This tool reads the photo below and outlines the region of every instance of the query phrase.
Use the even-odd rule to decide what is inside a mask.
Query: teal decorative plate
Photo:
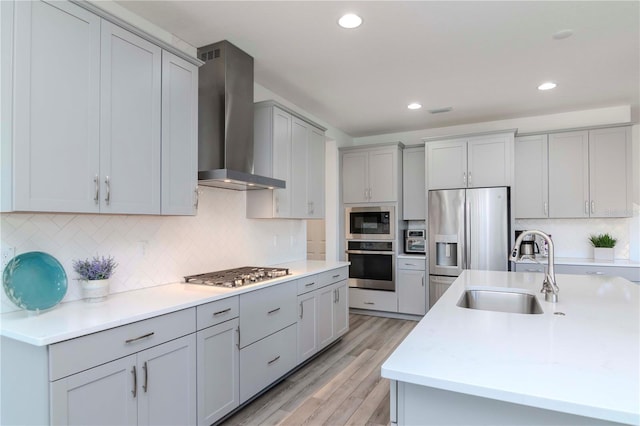
[[[43,252],[27,252],[14,257],[5,267],[3,275],[3,289],[11,301],[21,308],[31,311],[45,310],[54,306],[62,300],[67,290],[67,276],[60,262],[52,256]]]

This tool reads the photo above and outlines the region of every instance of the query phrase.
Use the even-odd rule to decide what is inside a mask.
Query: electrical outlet
[[[2,247],[1,252],[0,258],[1,262],[1,269],[4,269],[5,267],[8,263],[15,255],[15,247]]]

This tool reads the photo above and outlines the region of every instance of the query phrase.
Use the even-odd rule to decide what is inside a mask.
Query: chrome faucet
[[[546,241],[548,248],[547,272],[543,281],[541,292],[545,294],[545,301],[556,303],[558,300],[558,295],[559,289],[556,283],[554,268],[554,246],[550,236],[538,230],[528,230],[521,233],[516,240],[513,248],[509,257],[509,261],[516,261],[521,258],[520,251],[520,245],[523,239],[528,235],[537,235],[541,237]]]

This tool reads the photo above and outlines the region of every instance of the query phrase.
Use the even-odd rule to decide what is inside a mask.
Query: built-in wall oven
[[[395,241],[355,241],[347,240],[347,259],[350,263],[349,270],[349,286],[360,288],[378,290],[395,291],[395,276],[396,250],[394,246]]]
[[[378,207],[350,207],[346,208],[345,226],[345,236],[347,240],[394,240],[396,236],[395,215],[395,206],[380,206]]]

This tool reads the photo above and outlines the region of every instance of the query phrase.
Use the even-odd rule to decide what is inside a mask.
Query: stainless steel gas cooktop
[[[185,276],[185,283],[234,288],[265,281],[284,276],[289,275],[289,270],[285,268],[253,267],[241,267],[232,269],[189,276]]]

